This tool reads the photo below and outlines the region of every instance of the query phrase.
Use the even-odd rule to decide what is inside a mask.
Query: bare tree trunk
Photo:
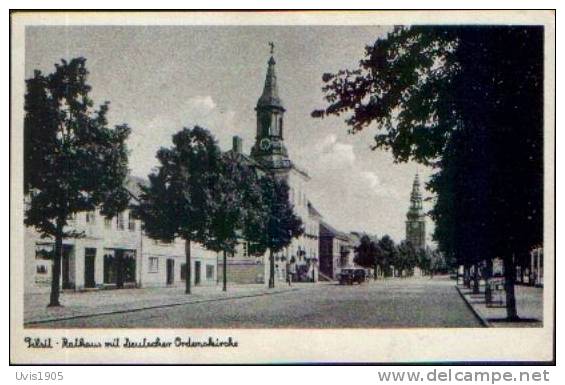
[[[60,288],[61,272],[61,268],[63,249],[63,227],[60,221],[57,221],[56,233],[55,240],[55,248],[53,257],[52,274],[51,288],[50,297],[50,301],[47,307],[54,307],[61,306],[59,300]]]
[[[185,247],[186,267],[185,288],[185,293],[187,294],[191,294],[191,243],[190,239],[186,238],[185,241]]]
[[[269,248],[269,265],[270,263],[269,270],[269,283],[268,287],[270,288],[274,288],[275,286],[275,269],[274,258],[274,254],[271,248]]]
[[[479,294],[480,292],[480,285],[479,268],[478,263],[476,263],[472,266],[474,267],[473,282],[473,294]]]
[[[515,267],[513,257],[513,255],[508,255],[504,257],[504,266],[505,284],[506,298],[507,320],[515,320],[519,319],[517,312],[516,306],[514,286],[515,280]]]
[[[485,281],[485,303],[489,305],[492,301],[492,295],[491,284],[490,286],[491,281],[490,281],[493,274],[493,261],[489,256],[486,260],[485,275],[484,277]]]
[[[227,259],[226,252],[224,249],[223,254],[223,290],[224,292],[227,291]]]

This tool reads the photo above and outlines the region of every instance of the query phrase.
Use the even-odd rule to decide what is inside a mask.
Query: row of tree
[[[126,141],[131,131],[127,124],[110,128],[106,117],[109,107],[108,101],[95,109],[89,94],[91,88],[87,82],[86,58],[77,58],[55,65],[55,71],[47,76],[38,71],[26,83],[24,130],[24,189],[26,194],[25,225],[34,227],[44,237],[54,239],[55,243],[50,301],[49,306],[59,306],[59,288],[64,239],[85,236],[68,225],[68,220],[78,213],[97,209],[109,219],[129,207],[143,220],[145,233],[155,239],[169,241],[179,237],[185,240],[186,262],[186,293],[191,292],[191,242],[199,242],[208,248],[224,254],[223,289],[226,290],[227,281],[226,256],[234,252],[236,244],[243,238],[253,243],[253,250],[262,256],[269,249],[271,265],[269,287],[274,287],[274,254],[282,249],[303,232],[302,222],[295,214],[288,198],[289,188],[284,179],[276,179],[269,174],[261,175],[240,155],[234,152],[222,153],[211,133],[200,127],[184,128],[173,136],[173,145],[169,148],[161,148],[156,155],[160,165],[149,176],[149,184],[141,186],[142,192],[133,205],[131,193],[124,186],[128,172],[128,152]]]
[[[374,269],[374,280],[379,276],[385,277],[392,276],[405,277],[414,275],[415,268],[418,267],[422,273],[431,277],[436,273],[446,273],[448,270],[448,266],[442,255],[436,250],[432,250],[429,248],[415,248],[409,241],[403,241],[397,244],[386,234],[380,240],[365,234],[360,239],[359,243],[355,249],[355,263],[361,266]]]
[[[346,119],[350,132],[355,133],[372,125],[378,127],[373,147],[391,150],[395,160],[401,162],[411,160],[434,167],[436,171],[427,187],[436,197],[431,215],[436,224],[434,236],[443,254],[469,270],[470,266],[487,265],[484,277],[488,284],[493,258],[500,257],[504,263],[507,318],[517,319],[514,291],[515,264],[527,260],[530,249],[543,243],[543,97],[544,29],[540,26],[399,26],[366,48],[366,55],[356,70],[345,70],[323,76],[325,97],[329,106],[311,113],[316,117],[349,113]]]
[[[251,243],[254,254],[263,255],[268,249],[270,261],[269,287],[274,288],[274,254],[290,244],[291,240],[303,233],[302,220],[294,214],[293,207],[289,200],[289,187],[284,179],[278,179],[269,174],[259,175],[253,166],[234,150],[223,154],[209,131],[197,126],[192,129],[185,128],[174,135],[172,148],[160,148],[156,156],[160,164],[156,171],[149,175],[149,186],[141,186],[143,192],[136,210],[145,225],[144,230],[149,237],[168,241],[178,238],[185,240],[186,264],[187,268],[186,293],[191,293],[190,267],[191,263],[190,244],[194,241],[223,254],[223,291],[227,289],[227,256],[233,253],[237,244],[243,239]]]

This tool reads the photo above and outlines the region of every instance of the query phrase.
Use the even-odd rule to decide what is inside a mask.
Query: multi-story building
[[[320,222],[319,243],[320,269],[320,273],[328,280],[338,279],[339,274],[343,268],[354,267],[354,257],[353,242],[349,235],[336,229],[327,223],[323,221]]]
[[[144,234],[141,221],[133,216],[129,208],[110,219],[103,217],[98,210],[77,214],[69,222],[69,227],[78,232],[82,232],[84,237],[64,239],[61,272],[61,289],[83,290],[107,288],[147,287],[180,285],[184,283],[186,267],[185,262],[184,241],[179,240],[169,243],[163,243],[150,239]],[[44,239],[32,228],[26,227],[25,234],[25,292],[49,291],[52,277],[52,255],[54,248],[54,239]],[[217,254],[204,248],[193,242],[191,246],[192,258],[192,281],[196,285],[215,284],[217,277]],[[138,183],[145,183],[141,178],[129,177],[126,186],[134,198],[140,194]]]
[[[293,206],[296,214],[301,218],[304,225],[304,234],[298,238],[293,239],[289,246],[275,255],[275,275],[280,280],[285,280],[287,275],[287,267],[293,271],[293,279],[303,281],[317,281],[318,273],[318,239],[320,215],[309,200],[308,185],[310,178],[307,172],[296,165],[289,157],[284,141],[284,114],[286,110],[279,96],[274,58],[271,54],[268,64],[266,77],[262,93],[255,108],[257,121],[255,141],[249,156],[242,154],[242,145],[240,137],[234,137],[232,152],[237,154],[260,174],[270,174],[276,178],[285,179],[289,186],[289,199]],[[253,247],[243,240],[235,255],[228,260],[228,280],[241,283],[254,282],[266,282],[269,273],[269,261],[267,255],[257,256],[248,251]]]
[[[62,270],[62,287],[76,290],[107,287],[137,287],[177,285],[184,282],[185,266],[184,241],[179,239],[169,244],[153,240],[144,235],[140,221],[135,219],[128,208],[113,219],[105,219],[97,211],[79,214],[70,224],[74,229],[85,232],[85,237],[65,240]],[[255,108],[257,117],[256,140],[249,156],[242,153],[242,140],[238,137],[233,138],[233,147],[228,153],[239,156],[260,174],[270,174],[286,180],[289,186],[289,198],[297,215],[302,219],[304,226],[304,235],[294,239],[289,246],[275,255],[275,273],[279,280],[285,280],[289,266],[296,280],[309,281],[318,281],[320,215],[309,200],[308,184],[310,176],[290,160],[284,142],[283,129],[285,108],[278,94],[274,57],[270,56],[267,73],[262,93]],[[228,281],[238,283],[266,283],[270,268],[267,255],[256,255],[253,251],[253,245],[242,239],[234,255],[228,258]],[[29,273],[29,287],[34,289],[49,288],[51,274],[50,257],[53,247],[53,240],[42,241],[32,229],[27,229],[26,244],[26,254],[33,263],[26,263]],[[192,281],[195,285],[216,283],[222,274],[223,263],[218,264],[219,255],[192,242]],[[138,184],[146,182],[137,178],[128,178],[128,187],[133,197],[139,196]]]

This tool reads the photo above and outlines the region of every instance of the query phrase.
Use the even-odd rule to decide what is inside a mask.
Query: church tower
[[[410,200],[411,204],[407,214],[406,229],[406,240],[410,242],[416,249],[425,248],[425,222],[422,204],[422,196],[420,190],[419,176],[416,174],[413,184]]]
[[[268,62],[267,72],[262,94],[259,99],[255,109],[256,113],[257,127],[255,143],[251,150],[251,156],[265,167],[273,171],[281,171],[288,170],[291,166],[287,151],[283,141],[284,114],[285,110],[281,99],[278,94],[277,79],[275,71],[275,66],[276,62],[273,56],[274,48],[274,44],[270,42],[271,50],[271,56]]]

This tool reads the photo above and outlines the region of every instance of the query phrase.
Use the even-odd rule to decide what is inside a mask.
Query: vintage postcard
[[[554,360],[555,280],[555,15],[553,11],[477,11],[295,12],[15,12],[11,13],[11,146],[10,355],[12,364],[131,363],[403,363],[426,362],[549,362]]]

